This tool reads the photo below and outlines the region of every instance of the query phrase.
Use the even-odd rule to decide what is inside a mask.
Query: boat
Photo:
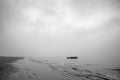
[[[67,57],[67,59],[78,59],[78,57],[76,56],[69,56],[71,57]]]

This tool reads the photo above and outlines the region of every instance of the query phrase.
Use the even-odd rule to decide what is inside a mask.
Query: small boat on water
[[[67,57],[67,59],[78,59],[78,57],[76,56],[69,56],[71,57]]]

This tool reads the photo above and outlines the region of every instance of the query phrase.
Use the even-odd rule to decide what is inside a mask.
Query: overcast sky
[[[118,63],[120,61],[119,56],[120,58],[120,0],[0,0],[0,55],[2,56],[6,55],[7,56],[72,56],[76,55],[81,57],[84,59],[93,60],[114,62]]]

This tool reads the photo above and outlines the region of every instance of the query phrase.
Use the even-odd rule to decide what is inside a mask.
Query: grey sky
[[[66,56],[75,55],[80,56],[84,59],[85,58],[92,61],[94,60],[103,61],[119,62],[120,52],[120,36],[119,38],[120,30],[120,1],[118,0],[0,0],[0,45],[0,55],[17,56]]]

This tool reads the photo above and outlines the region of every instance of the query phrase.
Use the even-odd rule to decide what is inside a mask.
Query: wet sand
[[[18,71],[19,71],[19,69],[13,65],[11,64],[13,63],[17,61],[17,60],[24,59],[23,57],[10,57],[0,56],[0,80],[9,80],[9,78],[10,74],[14,73]]]
[[[120,80],[120,73],[119,69],[112,69],[95,65],[96,64],[91,64],[86,65],[86,64],[84,65],[79,62],[76,63],[77,60],[69,60],[61,58],[60,59],[56,58],[39,58],[25,57],[24,59],[19,57],[8,57],[3,57],[0,59],[4,62],[0,64],[5,64],[0,67],[0,80]]]

